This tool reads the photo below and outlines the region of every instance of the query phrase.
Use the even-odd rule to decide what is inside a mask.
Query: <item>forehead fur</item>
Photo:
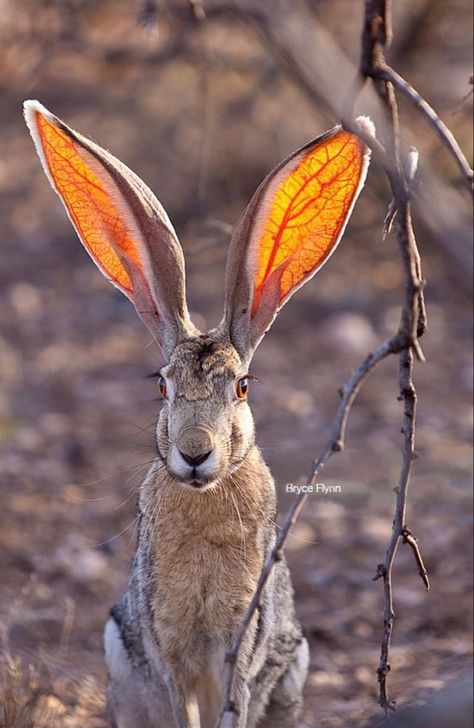
[[[236,377],[241,373],[242,363],[236,350],[230,342],[217,340],[206,334],[185,340],[176,347],[164,372],[167,377],[172,377],[174,382],[176,396],[181,396],[187,399],[200,399],[211,394],[219,380],[224,384],[227,379]]]

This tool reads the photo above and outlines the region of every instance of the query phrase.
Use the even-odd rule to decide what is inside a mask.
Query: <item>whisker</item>
[[[113,493],[109,493],[109,494],[101,496],[88,498],[84,497],[77,496],[73,494],[69,495],[69,499],[74,502],[79,503],[92,502],[96,502],[105,500],[109,499],[113,497]]]
[[[110,543],[118,538],[122,535],[138,520],[139,516],[137,515],[124,529],[117,534],[116,534],[112,537],[102,542],[97,543],[92,545],[91,548],[98,548],[107,544]]]
[[[244,529],[242,520],[239,508],[233,492],[230,490],[229,492],[237,514],[240,526],[241,538],[241,548],[243,551],[243,556],[242,573],[244,574],[247,570],[247,559],[246,542]]]

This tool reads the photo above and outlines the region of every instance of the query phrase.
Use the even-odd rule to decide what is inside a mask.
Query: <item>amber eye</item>
[[[158,388],[160,393],[163,398],[166,398],[167,394],[167,387],[165,379],[163,376],[160,376],[158,380]]]
[[[236,391],[238,399],[244,399],[246,398],[248,394],[249,386],[248,380],[247,378],[243,378],[239,380],[238,381],[236,387]]]

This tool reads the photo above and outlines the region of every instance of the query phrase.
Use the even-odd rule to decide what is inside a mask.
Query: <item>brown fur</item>
[[[152,611],[155,630],[165,659],[176,670],[197,680],[202,670],[208,669],[212,654],[212,640],[225,635],[228,646],[243,617],[255,590],[263,559],[265,533],[275,510],[275,498],[269,474],[255,448],[250,458],[236,473],[225,478],[217,488],[197,494],[187,490],[177,490],[175,485],[159,479],[142,492],[141,503],[155,502],[156,515],[153,520],[146,520],[144,527],[149,529],[151,574],[153,585]],[[255,478],[259,468],[264,478]]]
[[[337,127],[294,153],[267,176],[240,219],[230,245],[226,275],[226,300],[223,320],[216,330],[201,335],[191,322],[185,298],[184,256],[172,225],[157,199],[140,179],[111,154],[65,125],[36,101],[25,102],[25,117],[50,183],[60,195],[83,243],[103,272],[133,301],[137,311],[157,340],[168,363],[161,372],[168,394],[156,428],[157,457],[141,487],[139,538],[127,593],[113,608],[105,633],[106,656],[109,673],[109,712],[113,728],[213,728],[221,710],[226,673],[225,654],[233,642],[257,584],[260,572],[274,542],[275,491],[273,480],[254,442],[254,424],[248,404],[239,395],[238,380],[243,377],[255,350],[283,303],[317,271],[338,243],[351,210],[332,232],[331,247],[307,270],[301,270],[282,299],[281,278],[295,254],[281,245],[283,260],[256,288],[262,228],[279,188],[305,158],[342,129]],[[295,728],[301,716],[303,687],[307,672],[308,650],[295,614],[291,582],[284,556],[275,564],[261,596],[261,603],[244,636],[233,676],[234,715],[229,717],[237,728]],[[76,203],[63,194],[48,159],[38,124],[40,118],[61,136],[68,135],[71,149],[93,174],[130,238],[125,245],[109,207],[82,207],[95,222],[93,247],[76,221]],[[357,140],[361,164],[351,200],[353,205],[364,181],[370,155]],[[79,177],[70,166],[71,182],[87,189],[87,176]],[[356,122],[367,133],[374,133],[371,121],[361,118]],[[302,249],[312,232],[303,228],[297,235]]]
[[[167,680],[176,725],[180,728],[213,728],[221,712],[227,671],[225,656],[234,640],[253,595],[274,539],[276,504],[274,481],[254,441],[253,419],[247,402],[236,397],[236,381],[247,372],[233,344],[218,332],[190,337],[179,343],[162,372],[169,390],[157,423],[157,458],[141,488],[139,503],[140,523],[138,548],[126,604],[114,617],[131,662],[139,668],[158,661],[157,679]],[[292,589],[284,559],[276,566],[263,595],[262,610],[253,617],[240,654],[235,686],[236,699],[242,707],[238,727],[256,728],[268,704],[276,726],[293,726],[301,710],[301,687],[306,673],[307,649],[294,614]],[[206,449],[212,441],[214,460],[210,472],[198,482],[175,472],[177,452]],[[124,727],[127,710],[123,705],[124,679],[113,666],[111,686],[117,685],[111,702],[118,706]],[[282,724],[288,698],[292,701],[291,722]],[[108,663],[113,665],[114,643],[110,640]],[[271,700],[274,687],[278,686],[277,702]],[[162,725],[150,717],[149,726]],[[133,642],[127,646],[129,631]],[[133,623],[139,617],[141,625]]]
[[[215,334],[192,337],[179,344],[162,372],[168,384],[170,396],[165,400],[157,425],[158,458],[153,471],[142,485],[139,500],[140,522],[139,545],[146,575],[146,603],[151,629],[162,659],[186,700],[184,707],[189,725],[194,725],[197,704],[202,726],[213,726],[220,712],[226,671],[225,658],[254,593],[267,551],[276,511],[276,501],[273,480],[254,442],[254,427],[248,404],[235,397],[235,381],[246,372],[239,356],[231,343]],[[206,489],[200,491],[183,485],[173,472],[171,453],[174,441],[187,451],[193,446],[199,451],[207,448],[210,441],[219,455],[218,467]]]

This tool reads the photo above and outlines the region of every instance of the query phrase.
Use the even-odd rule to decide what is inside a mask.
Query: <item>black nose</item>
[[[191,456],[179,450],[180,454],[187,463],[191,466],[196,467],[203,463],[209,456],[211,454],[212,450],[205,453],[202,453],[196,456]]]

